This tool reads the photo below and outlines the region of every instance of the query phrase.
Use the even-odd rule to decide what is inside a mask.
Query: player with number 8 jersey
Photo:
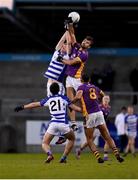
[[[89,114],[101,111],[100,107],[99,106],[99,101],[97,97],[99,97],[100,93],[103,97],[104,94],[102,90],[101,90],[97,87],[96,86],[89,83],[86,83],[82,84],[80,87],[79,85],[78,91],[81,90],[83,91],[83,95],[81,99],[83,114],[84,118],[85,117]]]
[[[99,153],[93,141],[93,136],[94,128],[98,128],[101,134],[104,139],[108,144],[110,148],[112,148],[113,151],[116,158],[119,162],[123,162],[124,160],[120,155],[118,150],[113,140],[110,135],[108,130],[106,126],[104,118],[103,113],[99,105],[99,98],[102,98],[104,95],[103,91],[94,85],[89,83],[89,76],[85,74],[83,74],[82,79],[81,79],[83,84],[78,88],[77,93],[73,101],[72,102],[74,103],[78,101],[79,100],[81,100],[83,115],[86,119],[86,128],[85,133],[87,141],[91,151],[93,152],[95,156],[98,161],[98,163],[102,163],[104,162]]]

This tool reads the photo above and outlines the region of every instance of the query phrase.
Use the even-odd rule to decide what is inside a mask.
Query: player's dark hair
[[[124,105],[121,109],[121,111],[126,111],[127,109]]]
[[[88,74],[83,74],[81,78],[82,82],[89,82],[89,78]]]
[[[89,36],[86,36],[86,39],[91,42],[91,46],[92,45],[94,41],[93,37]]]
[[[51,84],[50,89],[51,93],[54,95],[58,94],[59,90],[59,86],[58,83],[55,82]]]

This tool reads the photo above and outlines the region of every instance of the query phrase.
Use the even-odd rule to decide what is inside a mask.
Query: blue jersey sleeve
[[[40,105],[43,106],[46,104],[49,98],[44,98],[46,99],[43,99],[40,101]]]
[[[62,98],[66,101],[68,106],[72,103],[67,96],[62,96]]]

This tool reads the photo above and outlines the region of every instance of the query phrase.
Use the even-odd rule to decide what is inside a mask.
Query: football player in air
[[[58,83],[60,88],[59,93],[63,95],[65,94],[65,89],[63,84],[64,76],[65,78],[65,73],[66,65],[65,65],[61,62],[58,61],[58,58],[61,57],[65,58],[66,60],[69,59],[69,55],[71,50],[71,40],[70,35],[68,31],[65,31],[65,32],[57,44],[54,52],[50,62],[48,68],[44,74],[44,78],[45,76],[48,80],[47,81],[47,96],[50,96],[51,94],[50,90],[50,86],[53,82],[57,82]]]
[[[79,44],[76,39],[73,23],[72,22],[68,22],[68,30],[70,34],[71,40],[71,53],[69,59],[70,60],[67,60],[63,57],[59,58],[58,61],[64,63],[62,64],[67,65],[66,74],[67,75],[66,80],[66,89],[67,95],[71,101],[72,99],[73,101],[74,95],[75,95],[78,88],[81,84],[81,77],[86,63],[88,59],[88,50],[93,44],[93,38],[90,36],[86,36],[83,41]],[[75,111],[70,111],[69,113],[72,124],[74,130],[75,130],[79,129],[77,127],[76,120]],[[66,141],[65,140],[64,137],[61,137],[57,143],[60,144],[61,144]]]

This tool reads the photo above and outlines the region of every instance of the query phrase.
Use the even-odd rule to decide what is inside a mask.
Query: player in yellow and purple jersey
[[[110,112],[111,106],[110,108],[109,101],[110,103],[110,99],[109,95],[104,95],[102,99],[102,101],[99,105],[100,108],[103,113],[105,121],[106,121],[108,116]],[[76,151],[76,158],[79,159],[80,159],[81,152],[88,146],[88,143],[86,142],[82,144],[81,144],[80,148],[77,148]],[[109,147],[107,143],[105,143],[104,148],[104,161],[107,161],[108,159],[108,153]],[[97,138],[99,138],[100,134],[99,129],[95,128],[93,136],[94,140]],[[84,130],[85,132],[86,125],[86,121],[84,118]]]
[[[83,41],[79,44],[80,43],[77,43],[74,31],[73,25],[71,24],[68,25],[68,30],[70,34],[71,38],[72,49],[71,51],[70,58],[69,60],[65,60],[64,58],[60,59],[60,61],[64,62],[62,63],[67,65],[66,74],[67,75],[66,82],[66,87],[67,95],[71,101],[74,97],[74,92],[76,92],[78,88],[81,84],[81,78],[82,74],[85,64],[88,59],[88,50],[93,44],[93,38],[90,36],[86,36]],[[70,118],[72,122],[75,122],[75,111],[71,111],[73,112],[70,112]]]
[[[71,47],[70,59],[68,60],[62,57],[58,59],[58,61],[63,63],[63,64],[67,65],[66,74],[67,75],[66,82],[66,89],[67,95],[71,101],[74,97],[74,92],[75,94],[78,88],[81,84],[81,78],[82,74],[85,64],[88,59],[88,50],[93,44],[93,38],[90,36],[86,36],[84,40],[79,44],[76,40],[74,28],[72,23],[70,24],[68,24],[68,31],[70,34],[72,49]],[[75,111],[70,111],[69,114],[72,124],[73,131],[78,129],[76,123]],[[56,143],[59,144],[61,144],[65,142],[66,140],[62,135]]]
[[[84,74],[82,77],[83,84],[78,88],[77,93],[73,101],[73,103],[79,101],[77,100],[81,100],[83,116],[86,117],[86,128],[85,132],[87,141],[91,151],[93,152],[98,161],[98,163],[102,163],[104,162],[100,156],[100,155],[94,143],[93,142],[93,133],[95,128],[98,128],[102,136],[109,146],[113,151],[117,160],[120,162],[123,162],[124,160],[120,155],[118,150],[113,140],[110,135],[105,123],[104,117],[102,112],[99,106],[99,101],[98,99],[100,95],[103,96],[103,92],[97,87],[94,85],[89,83],[89,78],[88,76]]]

